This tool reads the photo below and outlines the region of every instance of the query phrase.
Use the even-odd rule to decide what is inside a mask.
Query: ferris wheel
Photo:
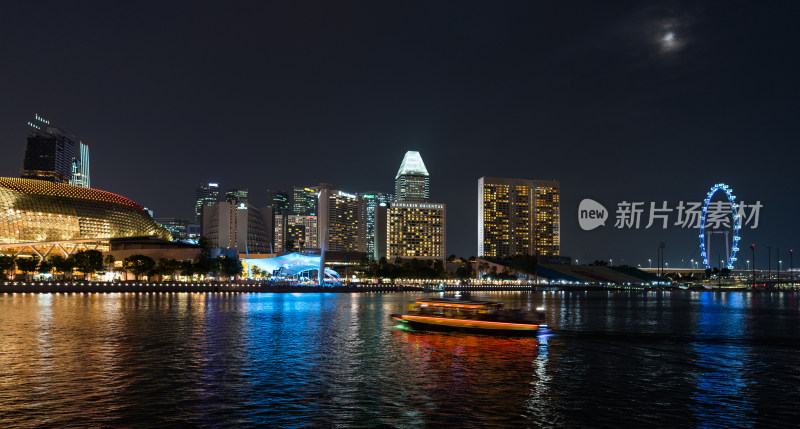
[[[740,224],[739,206],[735,201],[735,196],[729,186],[723,183],[719,183],[711,187],[706,197],[704,202],[700,227],[700,239],[701,255],[703,259],[704,266],[710,270],[709,257],[711,254],[711,238],[712,234],[723,234],[725,240],[726,268],[730,269],[734,269],[734,263],[737,259],[736,254],[739,250],[738,244],[740,240],[739,234]],[[718,192],[723,192],[730,203],[730,211],[732,222],[726,229],[714,228],[707,228],[707,224],[709,217],[709,206],[713,197]],[[719,226],[720,222],[716,222],[716,226]],[[729,240],[732,231],[732,240]],[[721,213],[715,213],[716,216]]]

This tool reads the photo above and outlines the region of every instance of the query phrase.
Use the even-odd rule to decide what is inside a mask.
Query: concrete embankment
[[[680,290],[640,286],[588,285],[546,285],[488,284],[446,285],[440,288],[435,285],[367,284],[362,283],[339,286],[320,287],[316,286],[291,285],[286,283],[250,282],[196,282],[192,283],[176,282],[93,282],[86,281],[56,282],[7,281],[0,283],[0,293],[65,293],[78,292],[101,293],[126,292],[242,292],[285,293],[334,293],[399,292],[413,291],[420,292],[438,292],[453,293],[457,292],[528,291],[593,291]],[[737,289],[729,289],[717,291],[733,291]]]
[[[422,291],[422,287],[416,287],[382,284],[365,284],[354,286],[321,287],[315,286],[296,286],[278,283],[244,282],[201,282],[193,283],[171,282],[37,282],[11,281],[0,283],[0,293],[67,293],[80,292],[103,293],[126,292],[261,292],[284,293],[319,293],[323,292],[334,293],[377,292]]]

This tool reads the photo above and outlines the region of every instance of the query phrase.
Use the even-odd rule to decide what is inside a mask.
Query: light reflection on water
[[[545,306],[551,329],[532,339],[417,332],[397,328],[388,315],[405,311],[407,302],[419,294],[150,294],[0,294],[0,423],[3,427],[140,425],[145,426],[316,426],[409,427],[454,425],[466,427],[609,426],[656,424],[660,426],[740,426],[793,424],[800,380],[797,295],[694,292],[541,292],[495,293],[479,296],[530,309]]]

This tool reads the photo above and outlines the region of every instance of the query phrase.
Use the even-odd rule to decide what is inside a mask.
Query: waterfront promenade
[[[251,281],[227,282],[139,282],[133,281],[117,282],[77,281],[45,282],[41,281],[5,281],[0,284],[0,293],[79,293],[150,292],[230,292],[249,293],[253,292],[270,293],[328,293],[405,292],[409,291],[428,292],[457,292],[504,291],[550,291],[554,290],[573,291],[665,290],[682,291],[678,287],[642,285],[577,285],[561,284],[557,285],[541,284],[488,284],[446,285],[440,288],[435,285],[375,284],[360,283],[337,286],[292,285],[287,283],[255,282]],[[738,291],[753,290],[753,287],[725,287],[709,289],[716,291]],[[700,286],[689,290],[709,290]],[[788,288],[768,288],[772,290],[792,290]]]

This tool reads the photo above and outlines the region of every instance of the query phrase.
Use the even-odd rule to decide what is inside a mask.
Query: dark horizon
[[[0,77],[5,102],[0,106],[1,176],[19,176],[27,132],[26,123],[36,112],[90,145],[92,187],[121,194],[153,210],[156,217],[191,217],[195,187],[216,180],[222,189],[248,188],[254,205],[264,205],[265,190],[330,183],[348,192],[393,192],[393,179],[406,150],[419,150],[430,174],[431,201],[447,204],[448,255],[477,256],[477,181],[481,175],[561,181],[561,253],[585,262],[599,259],[634,265],[656,258],[658,242],[666,242],[665,255],[671,266],[697,257],[697,231],[677,228],[628,230],[609,227],[585,232],[578,227],[577,206],[585,198],[596,199],[613,212],[621,201],[701,201],[714,183],[727,182],[740,200],[764,204],[757,230],[742,229],[741,260],[750,259],[749,243],[757,243],[756,265],[766,268],[766,246],[782,249],[783,269],[789,268],[788,252],[799,240],[791,219],[800,204],[789,197],[796,180],[800,82],[796,79],[799,5],[660,1],[656,2],[543,4],[529,2],[434,4],[263,4],[251,1],[225,6],[212,2],[112,4],[42,2],[0,5],[1,52],[6,61]]]

